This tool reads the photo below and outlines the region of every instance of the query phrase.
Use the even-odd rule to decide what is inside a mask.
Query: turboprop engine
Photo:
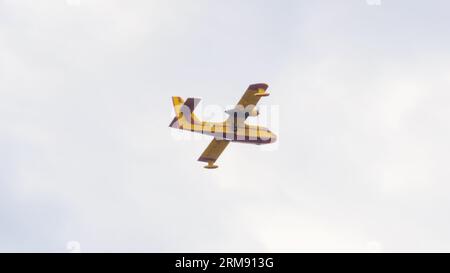
[[[227,110],[224,112],[228,114],[231,116],[237,114],[237,116],[254,117],[258,116],[259,115],[259,111],[256,107],[252,107],[254,108],[250,111],[245,111],[233,109]]]

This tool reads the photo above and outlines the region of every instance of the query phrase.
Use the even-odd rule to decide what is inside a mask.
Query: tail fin
[[[201,124],[201,121],[197,118],[193,112],[196,107],[201,100],[197,98],[188,98],[185,103],[182,98],[174,96],[172,99],[175,112],[176,115],[170,124],[169,127],[182,129],[186,129],[190,130],[194,124]]]

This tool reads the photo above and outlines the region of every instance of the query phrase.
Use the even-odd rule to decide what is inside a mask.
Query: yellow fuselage
[[[266,128],[260,126],[250,125],[246,124],[243,122],[236,126],[231,123],[225,122],[202,122],[200,123],[194,123],[184,124],[179,129],[200,133],[213,136],[217,139],[223,139],[235,142],[238,142],[254,144],[267,144],[275,142],[277,138],[276,135]]]

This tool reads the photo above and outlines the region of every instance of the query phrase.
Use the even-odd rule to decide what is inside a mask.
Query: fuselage
[[[193,132],[214,136],[217,139],[223,139],[235,142],[254,144],[260,145],[265,144],[273,143],[277,140],[277,136],[265,127],[245,124],[244,122],[234,125],[233,123],[225,122],[202,122],[197,124],[197,123],[184,124],[178,129],[187,130]]]

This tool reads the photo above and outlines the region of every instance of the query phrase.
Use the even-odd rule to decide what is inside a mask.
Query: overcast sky
[[[114,251],[450,251],[450,143],[450,31],[449,2],[445,0],[421,1],[406,0],[222,1],[192,0],[188,1],[50,0],[45,1],[0,0],[0,251],[68,251],[67,245],[76,242],[83,252]],[[270,96],[261,100],[263,105],[279,107],[270,127],[280,138],[271,150],[249,145],[231,144],[217,162],[220,168],[207,171],[197,159],[211,138],[192,139],[189,132],[175,133],[168,126],[173,117],[171,95],[202,98],[202,106],[235,104],[248,85],[257,82],[269,83]],[[207,118],[200,110],[199,117]]]

